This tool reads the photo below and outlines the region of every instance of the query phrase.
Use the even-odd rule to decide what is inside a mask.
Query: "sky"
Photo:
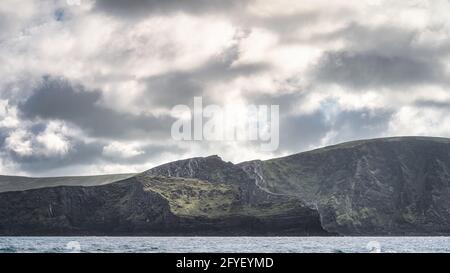
[[[351,140],[393,136],[416,135],[450,137],[450,19],[450,0],[414,0],[396,1],[374,0],[276,0],[127,0],[1,0],[0,9],[0,174],[40,176],[75,175],[139,172],[169,161],[199,156],[218,155],[225,160],[237,163],[248,160],[278,157]],[[251,104],[262,105],[280,105],[280,145],[276,151],[262,151],[254,142],[230,141],[177,141],[171,138],[171,126],[176,119],[171,110],[177,104],[192,105],[194,97],[202,97],[204,102],[234,109],[235,119],[240,119],[240,107]]]

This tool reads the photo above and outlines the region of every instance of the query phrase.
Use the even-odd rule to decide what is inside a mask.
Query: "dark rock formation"
[[[183,160],[166,164],[137,175],[93,177],[35,179],[15,177],[0,177],[0,235],[333,235],[450,235],[450,139],[409,137],[369,140],[352,142],[267,161],[252,161],[236,165],[222,160],[216,156]]]
[[[450,235],[450,139],[410,137],[408,138],[393,138],[351,142],[273,160],[248,162],[240,164],[249,175],[257,180],[257,184],[271,192],[296,196],[311,207],[315,207],[321,216],[322,226],[328,231],[346,235]]]
[[[194,160],[182,161],[174,164],[179,166],[178,171],[186,177],[172,177],[163,173],[163,166],[122,181],[100,186],[61,186],[0,193],[0,235],[327,235],[328,233],[321,228],[318,212],[304,206],[302,202],[294,197],[269,194],[258,188],[242,169],[230,163],[226,163],[217,157],[194,159],[202,163],[185,168]]]
[[[167,201],[158,194],[144,191],[141,184],[132,178],[127,180],[103,186],[85,187],[76,186],[71,188],[66,186],[29,190],[17,192],[0,193],[0,235],[74,235],[129,234],[165,230],[175,219],[168,206]]]

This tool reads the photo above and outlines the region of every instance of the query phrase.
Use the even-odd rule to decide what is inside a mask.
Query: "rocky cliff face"
[[[130,179],[104,186],[84,187],[68,187],[64,186],[29,190],[17,192],[6,192],[0,194],[0,235],[75,235],[128,234],[146,232],[157,232],[164,229],[176,220],[170,211],[166,200],[156,193],[144,191],[142,185],[134,179]]]
[[[209,157],[181,161],[162,166],[119,182],[95,186],[59,186],[36,189],[0,193],[0,235],[7,235],[325,235],[330,234],[321,227],[319,215],[316,211],[305,206],[298,198],[267,193],[256,186],[255,182],[240,168],[217,157]],[[66,182],[58,179],[60,185]]]
[[[222,160],[216,156],[178,161],[163,165],[137,175],[73,178],[28,179],[9,177],[0,177],[0,235],[334,235],[450,235],[450,140],[435,138],[410,138],[382,139],[352,142],[267,161],[252,161],[236,165]]]
[[[242,163],[241,166],[250,176],[255,178],[260,186],[272,192],[296,196],[311,207],[316,208],[321,216],[322,226],[328,231],[346,235],[429,235],[450,234],[450,143],[449,139],[427,138],[391,138],[366,141],[353,142],[277,159]]]

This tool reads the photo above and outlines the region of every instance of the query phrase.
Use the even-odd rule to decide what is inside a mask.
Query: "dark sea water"
[[[450,252],[450,237],[0,237],[0,252],[7,253],[48,253],[86,252],[103,253],[125,252],[130,253],[162,253],[219,252],[223,253],[236,252],[257,252],[264,253],[268,252],[283,253],[316,253],[355,252],[359,253],[370,252],[396,252],[400,253],[407,252]]]

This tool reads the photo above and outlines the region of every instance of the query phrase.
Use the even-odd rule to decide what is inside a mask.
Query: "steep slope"
[[[217,157],[191,159],[171,164],[188,176],[183,166],[191,164],[189,170],[192,177],[178,177],[163,175],[166,165],[118,182],[98,186],[60,186],[0,193],[0,235],[324,235],[329,234],[321,228],[318,212],[305,206],[297,198],[268,194],[256,187],[254,180],[249,178],[242,169],[230,163],[226,163]],[[83,185],[87,182],[79,181]]]
[[[0,235],[332,235],[450,235],[450,140],[439,138],[407,137],[368,140],[345,143],[277,159],[246,162],[236,165],[222,160],[217,156],[182,160],[162,165],[140,174],[93,177],[46,178],[0,177]]]
[[[229,162],[225,162],[217,155],[204,158],[195,158],[178,161],[162,165],[136,176],[137,180],[142,182],[153,191],[158,192],[168,200],[174,213],[184,217],[201,217],[211,219],[235,217],[254,218],[254,224],[252,228],[256,231],[262,227],[273,230],[278,230],[277,234],[293,234],[312,235],[327,234],[320,225],[320,219],[317,211],[308,207],[298,197],[270,193],[257,186],[255,180],[247,175],[240,167]]]
[[[16,192],[6,192],[0,194],[0,235],[79,235],[126,234],[164,230],[174,219],[168,208],[167,203],[159,194],[144,192],[140,183],[131,178],[123,181],[103,186],[81,187],[54,187]]]
[[[258,185],[272,192],[296,196],[311,207],[316,208],[321,216],[322,226],[328,231],[346,235],[429,235],[450,234],[450,140],[439,138],[405,137],[351,142],[273,160],[245,162],[240,165],[249,175],[257,180]]]

